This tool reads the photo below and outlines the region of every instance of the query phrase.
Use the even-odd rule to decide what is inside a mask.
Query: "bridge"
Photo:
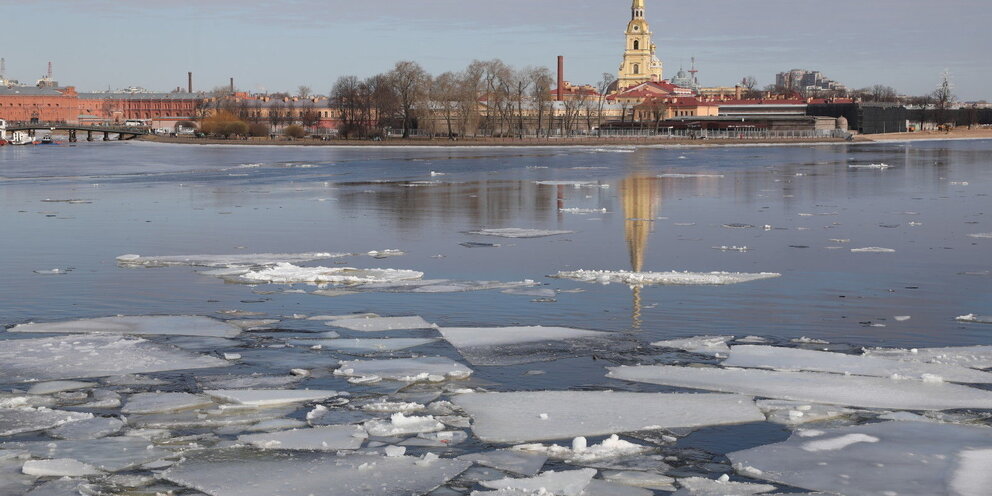
[[[76,142],[78,132],[86,132],[86,141],[94,141],[94,134],[103,133],[102,140],[109,141],[111,135],[117,134],[118,140],[130,140],[142,135],[151,134],[151,130],[143,127],[100,125],[84,125],[60,123],[38,122],[13,122],[7,121],[6,126],[6,132],[24,131],[33,137],[38,130],[47,131],[67,131],[70,142]]]

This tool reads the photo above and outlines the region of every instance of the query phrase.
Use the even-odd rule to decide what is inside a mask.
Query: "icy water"
[[[82,441],[137,440],[163,453],[114,465],[92,455],[109,447],[86,447],[88,462],[69,451],[40,453],[25,445],[0,444],[0,494],[19,494],[64,474],[93,491],[170,490],[183,494],[308,494],[327,481],[305,471],[324,462],[320,444],[299,451],[238,437],[299,427],[339,426],[323,449],[348,451],[335,494],[460,493],[514,487],[478,481],[537,474],[471,458],[529,441],[572,446],[572,437],[587,436],[590,448],[563,455],[533,447],[504,456],[551,455],[543,470],[575,470],[554,494],[746,494],[763,489],[731,483],[772,484],[767,491],[823,490],[847,494],[938,494],[975,494],[972,468],[990,460],[992,445],[948,446],[933,457],[957,455],[961,462],[906,486],[894,482],[907,474],[851,468],[813,478],[801,475],[809,468],[863,446],[874,460],[909,450],[909,438],[940,423],[914,422],[888,433],[871,426],[893,415],[929,414],[955,428],[988,427],[992,405],[983,368],[992,367],[992,291],[992,140],[851,145],[718,148],[343,148],[188,146],[124,143],[0,148],[0,323],[8,328],[0,340],[0,442],[44,442],[67,437],[51,430],[78,424]],[[667,392],[732,392],[673,407],[688,418],[627,418],[654,398],[486,396],[481,392],[553,391],[639,393],[677,403]],[[196,315],[226,320],[69,323],[68,332],[93,332],[120,324],[126,337],[87,336],[92,342],[13,325],[115,316]],[[327,390],[335,394],[260,405],[209,390]],[[327,318],[368,312],[386,317],[419,316],[442,331],[401,321],[372,332]],[[827,449],[796,448],[810,459],[781,455],[803,440],[789,433],[806,428],[844,430]],[[249,491],[243,479],[264,468],[296,482]],[[162,397],[148,410],[126,410],[134,395],[158,391],[190,393],[197,399]],[[721,363],[748,369],[732,377],[702,377],[683,365]],[[446,328],[532,327],[558,327],[611,333],[557,334],[535,329],[445,332]],[[861,354],[863,348],[983,347],[950,352]],[[69,466],[23,468],[44,458],[73,459],[100,469],[91,473]],[[70,379],[88,383],[23,394],[34,382]],[[489,236],[486,230],[532,229],[543,237]],[[388,419],[396,411],[443,420],[437,429],[429,420]],[[162,381],[154,385],[112,377],[134,372]],[[552,436],[513,431],[506,423],[537,426]],[[355,478],[363,463],[381,467],[379,477]],[[405,446],[407,456],[383,456],[384,446]],[[38,408],[50,408],[63,417],[39,421]],[[865,393],[861,396],[818,394],[830,388]],[[658,344],[697,336],[731,336],[726,338]],[[832,355],[795,355],[806,350],[830,350]],[[415,358],[392,368],[381,360]],[[169,257],[217,255],[188,262]],[[773,454],[753,451],[784,442]]]

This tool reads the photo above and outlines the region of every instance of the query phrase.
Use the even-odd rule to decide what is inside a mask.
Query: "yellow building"
[[[620,66],[617,90],[622,90],[649,81],[661,81],[663,77],[663,66],[661,61],[656,55],[656,46],[652,42],[650,27],[644,17],[645,11],[645,0],[633,0],[632,7],[632,18],[628,25],[626,32],[626,45],[623,60]]]

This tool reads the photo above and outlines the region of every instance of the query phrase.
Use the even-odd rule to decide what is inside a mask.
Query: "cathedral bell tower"
[[[663,68],[662,63],[655,54],[656,47],[651,40],[651,33],[649,25],[645,19],[645,0],[632,0],[632,15],[625,34],[626,38],[626,44],[623,59],[619,69],[618,89],[624,89],[648,81],[659,81],[663,79]]]

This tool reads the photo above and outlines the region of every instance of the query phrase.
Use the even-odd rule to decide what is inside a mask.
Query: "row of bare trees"
[[[408,137],[415,131],[422,135],[455,138],[461,136],[488,136],[507,137],[544,136],[593,129],[603,121],[603,95],[614,78],[606,74],[598,94],[577,94],[556,105],[552,92],[555,81],[549,69],[529,67],[516,69],[495,58],[485,61],[474,61],[462,71],[431,75],[416,62],[406,61],[397,62],[391,71],[364,79],[353,76],[342,76],[333,86],[330,97],[340,114],[341,125],[339,131],[343,137],[374,137],[393,131]]]

